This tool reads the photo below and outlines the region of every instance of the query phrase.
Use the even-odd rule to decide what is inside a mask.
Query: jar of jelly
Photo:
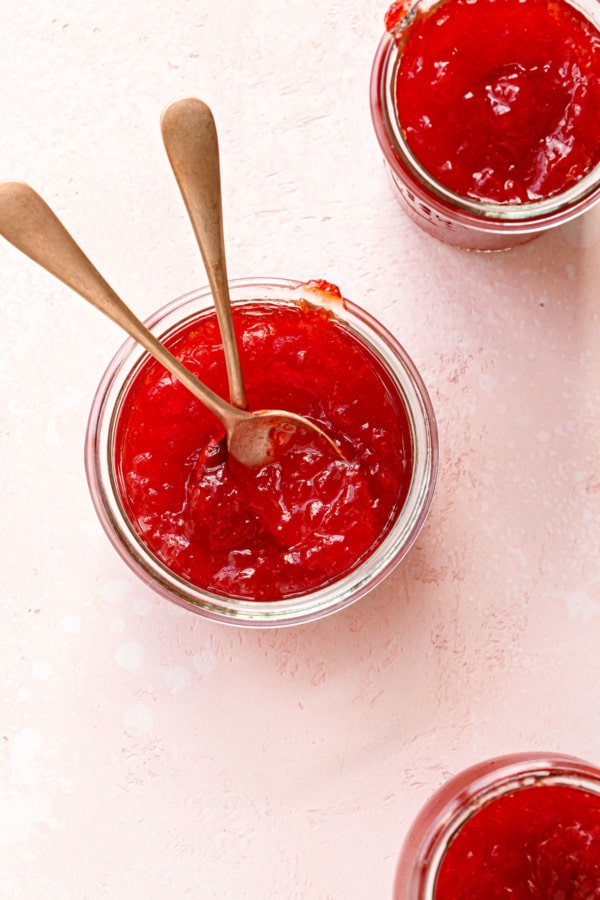
[[[546,900],[551,897],[566,900],[594,900],[600,896],[600,769],[576,758],[564,755],[523,753],[499,757],[474,765],[452,778],[437,791],[422,809],[407,835],[397,868],[394,893],[395,900],[499,900],[508,896],[513,900]]]
[[[219,621],[248,626],[293,624],[317,618],[352,603],[380,583],[409,550],[424,523],[432,499],[438,464],[437,430],[431,403],[418,371],[403,348],[380,323],[325,282],[300,283],[280,280],[232,281],[233,314],[250,409],[285,409],[314,419],[341,448],[340,456],[329,446],[297,445],[256,471],[242,466],[227,453],[221,423],[134,342],[128,339],[109,366],[95,397],[87,429],[86,468],[95,509],[112,543],[133,571],[162,595],[192,611]],[[209,288],[184,295],[156,313],[147,323],[155,335],[196,375],[222,397],[228,394],[223,349]]]
[[[408,215],[423,229],[440,240],[466,249],[497,250],[520,244],[589,210],[600,197],[600,4],[595,0],[436,0],[395,3],[386,16],[387,31],[378,46],[372,70],[370,95],[373,124],[396,194]]]

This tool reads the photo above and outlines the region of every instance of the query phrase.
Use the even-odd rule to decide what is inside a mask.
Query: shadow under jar
[[[600,897],[600,769],[577,758],[560,754],[521,753],[499,757],[476,764],[453,777],[436,792],[422,809],[406,837],[397,868],[394,892],[395,900],[531,900],[595,900]]]
[[[395,3],[386,16],[387,30],[378,47],[372,69],[370,95],[373,124],[399,201],[415,223],[439,240],[467,249],[498,250],[520,244],[587,211],[600,199],[600,5],[596,0],[422,0],[412,3]]]
[[[230,282],[233,314],[250,409],[280,408],[313,418],[339,445],[346,458],[341,459],[324,440],[319,448],[301,438],[281,458],[254,471],[239,465],[223,449],[223,428],[205,408],[130,339],[125,343],[110,365],[98,389],[90,415],[86,443],[86,469],[94,506],[112,543],[131,568],[160,594],[201,615],[239,625],[284,625],[314,619],[348,605],[376,586],[406,554],[424,523],[433,495],[438,463],[437,431],[430,399],[415,366],[398,342],[373,318],[326,283],[265,280]],[[209,288],[183,296],[155,314],[147,323],[155,335],[195,374],[222,397],[228,395],[224,355]]]

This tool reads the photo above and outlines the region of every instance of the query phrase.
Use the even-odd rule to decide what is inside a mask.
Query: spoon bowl
[[[290,434],[302,430],[323,438],[340,454],[337,444],[318,426],[306,418],[281,410],[267,410],[251,412],[237,408],[221,398],[200,381],[156,339],[103,278],[44,200],[29,186],[21,182],[5,182],[0,184],[0,233],[18,249],[79,294],[122,328],[177,379],[220,420],[226,431],[229,452],[242,464],[249,467],[257,467],[273,461],[289,441]]]

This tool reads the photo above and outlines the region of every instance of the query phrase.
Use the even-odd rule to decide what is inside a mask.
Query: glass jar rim
[[[340,609],[361,597],[382,581],[412,546],[425,520],[431,504],[437,475],[438,459],[437,427],[430,398],[419,373],[407,353],[385,327],[355,303],[309,289],[306,283],[277,278],[252,278],[230,280],[233,305],[248,303],[255,299],[289,302],[304,300],[332,309],[345,326],[375,355],[390,377],[406,409],[413,439],[413,471],[407,497],[395,520],[373,552],[341,578],[314,591],[281,600],[260,601],[231,598],[198,588],[176,575],[150,552],[133,528],[121,503],[113,465],[112,447],[118,410],[118,398],[122,396],[148,354],[131,339],[127,339],[108,366],[95,395],[88,423],[85,452],[86,472],[94,506],[106,533],[121,556],[136,573],[162,595],[190,610],[219,621],[246,626],[278,626],[312,620]],[[160,338],[189,319],[213,311],[211,289],[207,286],[183,295],[155,312],[145,323]],[[189,309],[187,320],[181,316]]]
[[[391,32],[386,32],[380,41],[373,64],[371,81],[372,110],[381,107],[384,128],[387,141],[383,141],[376,121],[375,125],[379,140],[388,162],[395,171],[400,163],[426,193],[425,198],[430,200],[432,195],[441,203],[451,207],[455,213],[464,216],[463,224],[494,231],[495,226],[504,232],[508,229],[543,230],[554,224],[561,224],[573,218],[600,200],[600,163],[569,189],[547,198],[523,203],[498,203],[466,197],[452,191],[437,180],[420,162],[408,145],[399,119],[395,101],[395,85],[402,57],[402,46],[419,9],[428,4],[436,5],[447,0],[416,0]],[[563,0],[584,14],[600,33],[600,13],[595,6],[589,8],[576,0]]]

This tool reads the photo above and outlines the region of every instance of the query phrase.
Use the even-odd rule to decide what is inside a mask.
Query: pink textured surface
[[[417,809],[447,775],[485,756],[546,747],[600,762],[600,314],[600,212],[516,250],[496,255],[470,255],[435,242],[405,219],[389,190],[368,114],[368,79],[385,9],[377,2],[280,4],[212,3],[63,3],[59,9],[23,0],[17,12],[4,12],[1,113],[5,128],[0,156],[2,177],[30,181],[53,205],[112,284],[143,316],[206,279],[161,143],[157,120],[163,105],[179,96],[198,94],[213,106],[221,138],[230,276],[325,277],[385,322],[412,355],[431,391],[440,426],[441,475],[429,522],[406,562],[376,592],[337,616],[297,629],[262,632],[227,629],[179,611],[144,588],[117,557],[95,521],[84,478],[82,448],[88,409],[101,373],[122,339],[115,327],[7,245],[1,244],[2,350],[0,354],[3,620],[0,661],[0,858],[3,896],[14,898],[208,898],[360,900],[389,897],[399,845]]]

